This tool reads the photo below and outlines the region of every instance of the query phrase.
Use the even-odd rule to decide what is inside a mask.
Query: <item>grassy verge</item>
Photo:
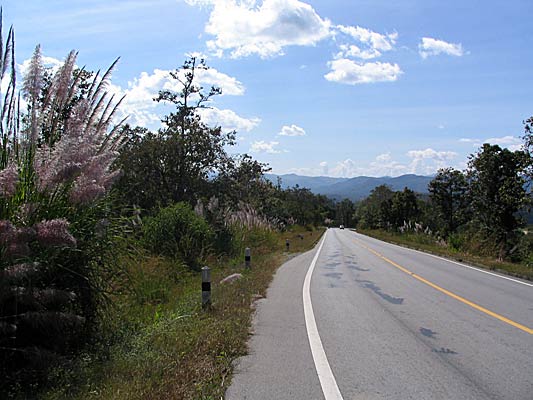
[[[104,350],[88,352],[75,366],[58,370],[56,380],[61,383],[43,397],[49,399],[69,398],[82,399],[222,399],[231,379],[232,363],[236,358],[245,354],[253,310],[251,304],[255,298],[263,297],[275,271],[291,255],[311,249],[321,235],[322,230],[308,231],[298,228],[290,232],[282,233],[251,232],[244,238],[243,245],[252,247],[252,270],[245,270],[243,259],[226,260],[211,260],[213,307],[208,312],[201,311],[200,300],[201,296],[200,275],[186,270],[167,259],[148,257],[127,259],[126,263],[131,283],[131,290],[115,299],[115,306],[109,314],[106,325],[110,344]],[[236,272],[243,274],[243,278],[231,284],[218,284],[223,277]],[[285,241],[288,237],[291,243],[290,254],[285,252]]]
[[[379,230],[366,230],[358,229],[358,232],[375,238],[384,241],[438,255],[459,261],[468,263],[478,267],[503,273],[524,279],[533,280],[533,267],[523,264],[500,261],[494,258],[484,257],[457,251],[446,246],[440,245],[432,238],[426,235],[410,234],[403,234]]]

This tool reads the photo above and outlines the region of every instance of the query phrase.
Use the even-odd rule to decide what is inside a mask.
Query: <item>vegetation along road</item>
[[[533,391],[533,284],[379,241],[348,230],[329,229],[315,249],[289,261],[278,272],[266,298],[259,306],[254,325],[255,334],[251,341],[249,355],[240,359],[233,382],[227,393],[227,399],[463,399],[530,399]]]

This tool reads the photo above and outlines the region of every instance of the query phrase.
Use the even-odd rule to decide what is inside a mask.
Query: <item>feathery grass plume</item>
[[[42,246],[47,247],[61,246],[62,247],[76,247],[76,239],[68,232],[69,223],[66,219],[62,218],[47,221],[43,221],[35,225],[35,228],[37,236],[37,240]]]
[[[18,183],[18,176],[19,178],[17,167],[12,160],[3,170],[0,170],[0,195],[6,198],[11,196],[15,193],[17,181]]]
[[[53,146],[43,146],[37,150],[34,165],[39,190],[52,193],[57,190],[60,185],[73,183],[70,198],[75,203],[87,204],[106,193],[119,173],[112,170],[112,166],[118,154],[118,150],[123,143],[123,139],[116,126],[108,133],[113,118],[122,99],[118,103],[113,105],[113,96],[106,102],[107,94],[105,90],[114,65],[116,60],[97,84],[97,76],[93,81],[87,97],[76,101],[64,123],[64,130]],[[68,84],[65,80],[64,71],[72,70],[76,54],[71,52],[67,60],[69,66],[56,75],[57,82],[51,84],[48,95],[52,104],[65,102],[61,98],[65,96],[65,87],[76,85],[77,77],[71,77],[72,82]]]
[[[250,230],[256,228],[272,231],[274,228],[273,224],[266,218],[258,213],[251,205],[240,202],[239,206],[239,210],[229,213],[226,218],[226,222],[229,226],[233,225]]]
[[[30,62],[29,68],[23,83],[22,94],[29,101],[31,110],[30,123],[30,128],[29,143],[37,143],[38,127],[37,114],[38,102],[40,98],[44,83],[44,68],[42,60],[41,49],[40,45],[37,45]]]
[[[0,398],[8,385],[35,384],[35,376],[27,376],[23,371],[35,368],[42,372],[50,366],[49,362],[76,350],[89,339],[106,298],[106,278],[118,272],[111,268],[107,255],[112,244],[113,226],[96,232],[97,222],[110,216],[109,202],[97,200],[107,193],[119,172],[112,168],[124,139],[123,133],[113,121],[120,102],[107,94],[107,85],[116,60],[101,79],[96,74],[90,83],[91,74],[76,67],[76,51],[70,52],[61,68],[52,77],[43,66],[40,46],[36,47],[21,91],[17,93],[14,54],[14,36],[12,28],[5,42],[0,36],[0,79],[9,79],[6,92],[0,95],[0,323],[0,376]],[[21,122],[18,114],[21,96],[29,103],[29,112]]]
[[[3,33],[2,10],[0,7],[0,82],[4,82],[4,78],[9,74],[8,84],[4,92],[1,93],[0,98],[0,169],[5,168],[8,164],[16,147],[17,134],[16,130],[17,122],[17,97],[15,93],[16,81],[16,75],[14,57],[14,31],[12,26],[9,30],[5,44],[3,40]]]

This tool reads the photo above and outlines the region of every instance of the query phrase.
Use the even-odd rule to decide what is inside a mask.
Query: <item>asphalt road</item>
[[[250,354],[240,359],[231,385],[226,394],[226,399],[306,399],[399,399],[486,399],[533,400],[533,283],[473,269],[463,265],[385,243],[348,230],[330,229],[320,246],[289,261],[279,269],[265,299],[260,302],[254,322],[254,333],[250,342]],[[305,282],[308,271],[310,282],[307,301]]]

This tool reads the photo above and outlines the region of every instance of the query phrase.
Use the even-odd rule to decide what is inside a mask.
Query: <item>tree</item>
[[[223,93],[220,88],[212,87],[208,93],[204,92],[203,88],[196,83],[195,76],[198,70],[208,70],[205,60],[192,57],[183,64],[181,69],[170,73],[171,77],[180,83],[182,87],[180,92],[165,90],[160,91],[156,101],[170,102],[176,106],[176,110],[163,118],[165,128],[159,131],[160,135],[165,141],[166,152],[162,161],[164,168],[163,182],[165,187],[170,193],[173,202],[186,201],[193,203],[197,197],[197,192],[202,192],[209,177],[228,161],[228,156],[224,147],[235,145],[235,131],[224,133],[220,126],[212,128],[201,121],[198,111],[208,107],[207,104],[213,96]]]
[[[524,222],[518,213],[528,202],[525,184],[524,172],[529,162],[529,155],[523,151],[512,151],[485,143],[477,154],[472,155],[468,165],[468,177],[470,181],[470,189],[472,205],[475,220],[481,229],[494,240],[498,250],[498,256],[501,260],[506,256],[517,239],[516,231]]]
[[[357,209],[356,214],[362,227],[373,229],[380,228],[386,228],[389,221],[388,211],[389,213],[389,205],[387,201],[391,200],[394,192],[386,185],[380,185],[372,190],[369,196],[360,203]]]
[[[468,221],[468,184],[465,175],[460,171],[450,168],[444,169],[440,169],[435,177],[429,184],[430,201],[434,208],[436,215],[439,220],[437,223],[438,229],[441,229],[444,236],[446,236],[457,231],[459,227]]]
[[[391,224],[393,227],[397,228],[403,225],[405,221],[411,221],[415,222],[419,217],[420,212],[418,205],[418,201],[415,193],[406,187],[403,191],[398,191],[393,194],[392,198],[385,202],[387,213],[387,222]]]
[[[343,199],[342,201],[336,204],[336,221],[338,225],[343,225],[347,227],[350,227],[354,225],[354,215],[355,207],[352,201],[348,199]]]
[[[211,128],[201,121],[199,110],[206,108],[212,97],[222,93],[219,88],[213,87],[206,93],[202,87],[197,85],[195,77],[198,71],[208,69],[204,61],[192,56],[181,68],[170,73],[171,77],[181,85],[181,90],[177,92],[166,90],[161,91],[155,101],[171,103],[176,106],[175,110],[162,119],[164,127],[155,133],[128,128],[134,143],[123,151],[120,159],[123,175],[118,186],[125,199],[146,209],[152,209],[182,201],[187,202],[193,206],[198,199],[209,195],[209,180],[219,172],[224,170],[231,160],[224,148],[235,144],[235,132],[224,133],[220,127]]]

